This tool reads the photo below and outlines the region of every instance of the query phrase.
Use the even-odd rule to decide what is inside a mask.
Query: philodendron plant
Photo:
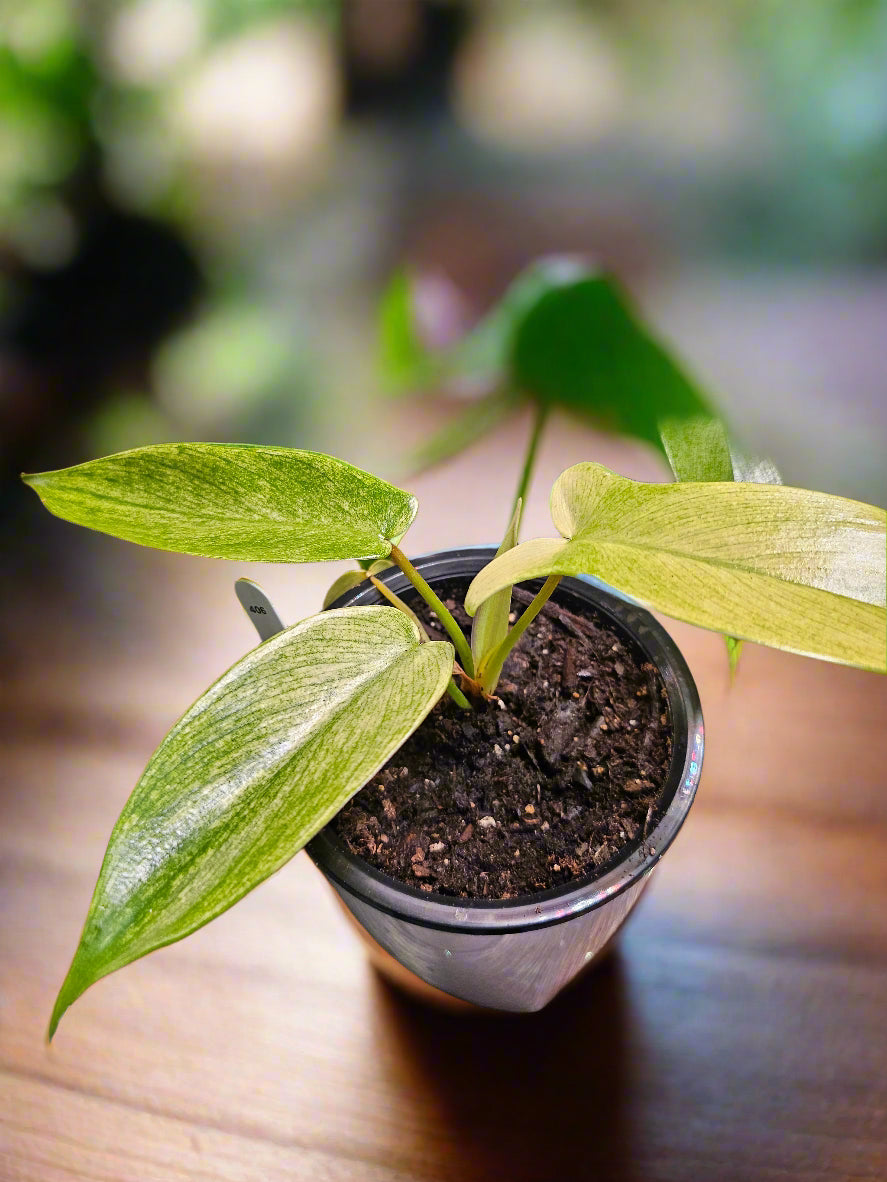
[[[180,719],[155,751],[114,827],[77,951],[50,1018],[50,1038],[65,1010],[96,980],[155,949],[179,940],[220,914],[292,858],[392,756],[448,692],[453,702],[440,708],[472,710],[494,695],[507,656],[564,576],[587,572],[657,611],[729,636],[879,672],[887,667],[885,512],[862,503],[782,485],[738,482],[731,468],[726,433],[708,413],[664,418],[668,454],[690,457],[703,477],[671,484],[647,484],[624,478],[595,463],[579,463],[558,477],[550,498],[556,537],[518,542],[522,497],[518,496],[499,554],[472,580],[464,605],[475,621],[469,638],[400,547],[419,506],[414,496],[335,457],[280,447],[187,443],[148,447],[25,478],[51,512],[70,521],[140,544],[183,553],[235,560],[290,563],[354,559],[361,567],[337,579],[326,602],[366,578],[391,604],[326,610],[279,631],[272,607],[253,584],[240,580],[237,593],[259,623],[264,642],[231,667]],[[430,640],[412,610],[377,577],[390,564],[400,569],[446,630],[449,640]],[[537,577],[545,580],[530,604],[510,627],[511,586]],[[520,488],[525,490],[535,444],[531,443]]]

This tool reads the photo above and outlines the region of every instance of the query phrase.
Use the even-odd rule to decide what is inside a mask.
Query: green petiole
[[[475,673],[474,661],[469,644],[461,628],[440,599],[410,561],[396,545],[392,545],[390,557],[402,571],[425,601],[437,615],[454,644],[461,665],[470,678],[474,678]]]
[[[526,503],[527,493],[531,479],[540,440],[548,415],[548,406],[540,403],[535,408],[532,430],[518,486],[516,491],[512,508],[512,513],[520,500]]]
[[[551,575],[506,636],[487,658],[480,669],[479,682],[484,691],[492,693],[497,683],[505,661],[527,627],[532,623],[554,591],[561,579],[560,575]]]
[[[447,692],[452,699],[461,709],[472,710],[473,708],[467,697],[463,694],[456,684],[452,677],[447,685]]]
[[[417,627],[423,640],[428,643],[430,638],[421,620],[405,602],[384,583],[375,576],[367,573],[366,577],[386,600],[410,618]]]

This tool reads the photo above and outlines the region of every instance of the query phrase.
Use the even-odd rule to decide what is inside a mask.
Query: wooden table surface
[[[46,1019],[76,942],[111,825],[155,744],[191,700],[253,641],[234,601],[231,582],[246,568],[145,552],[46,520],[34,536],[5,644],[0,839],[3,951],[0,967],[0,1177],[5,1182],[173,1182],[178,1180],[388,1182],[408,1179],[623,1180],[884,1179],[887,1173],[887,679],[749,646],[734,690],[729,690],[720,638],[671,624],[700,685],[709,738],[702,787],[690,817],[610,961],[538,1016],[455,1017],[419,1007],[376,979],[326,887],[303,854],[210,927],[99,983],[68,1013],[51,1048],[43,1042]],[[501,525],[521,432],[515,426],[498,445],[483,445],[451,468],[413,483],[425,506],[410,537],[411,552],[491,539]],[[525,537],[548,531],[544,489],[562,467],[591,454],[635,476],[652,474],[648,457],[558,424],[545,446]],[[312,611],[338,567],[292,569],[252,568],[288,621]]]

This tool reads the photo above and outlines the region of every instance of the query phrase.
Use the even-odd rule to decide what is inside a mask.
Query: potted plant
[[[399,985],[442,1004],[457,998],[492,1009],[538,1011],[599,955],[637,902],[653,869],[687,815],[699,782],[704,744],[703,720],[696,688],[683,658],[666,631],[648,612],[590,579],[562,579],[549,602],[555,610],[529,627],[525,641],[496,686],[492,705],[466,713],[463,727],[458,710],[437,710],[372,781],[306,848],[364,934],[372,962]],[[494,549],[478,547],[430,555],[415,562],[415,569],[458,610],[453,598],[495,559]],[[514,627],[526,622],[549,588],[537,579],[514,605],[524,609]],[[378,601],[380,592],[365,583],[336,600],[336,606]],[[412,586],[396,566],[380,576],[387,589],[407,597]]]
[[[284,629],[262,591],[241,579],[237,593],[263,638],[186,712],[153,754],[112,833],[81,940],[51,1016],[50,1038],[66,1008],[95,981],[150,951],[182,938],[226,909],[306,846],[369,937],[418,977],[454,996],[505,1009],[538,1009],[599,952],[636,901],[650,871],[683,821],[698,783],[704,739],[698,697],[683,659],[647,607],[735,638],[745,639],[874,670],[885,670],[885,513],[859,502],[784,486],[740,481],[724,430],[713,416],[672,384],[663,396],[659,439],[680,479],[667,485],[632,481],[589,462],[561,474],[550,497],[556,537],[519,542],[520,516],[538,430],[534,434],[509,527],[497,552],[459,551],[411,563],[400,545],[419,507],[413,495],[331,456],[279,447],[186,443],[144,448],[25,478],[57,516],[140,544],[219,558],[283,562],[357,559],[361,568],[334,583],[324,611]],[[563,273],[511,313],[510,352],[552,297],[597,277]],[[653,373],[657,347],[633,321],[613,353],[635,366],[625,383]]]

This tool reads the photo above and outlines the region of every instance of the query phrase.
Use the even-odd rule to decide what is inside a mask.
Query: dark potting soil
[[[423,891],[472,898],[504,899],[531,894],[605,869],[643,842],[661,813],[660,794],[670,766],[672,743],[665,690],[657,671],[629,637],[596,613],[581,617],[551,601],[524,635],[507,662],[495,700],[470,713],[460,709],[446,695],[414,735],[332,822],[346,847],[379,870]],[[435,588],[462,625],[470,624],[460,606],[467,582]],[[512,605],[520,612],[532,596],[517,587]],[[432,635],[446,636],[437,619],[425,617]]]

